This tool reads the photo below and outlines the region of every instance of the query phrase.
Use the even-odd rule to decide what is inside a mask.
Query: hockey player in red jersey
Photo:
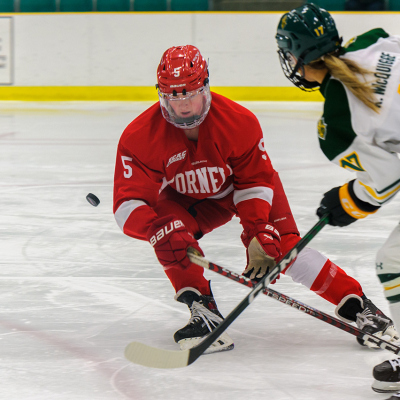
[[[204,256],[198,241],[206,234],[230,221],[236,215],[244,229],[241,238],[247,250],[247,264],[244,274],[252,279],[260,278],[296,244],[300,236],[280,180],[266,151],[263,133],[256,117],[249,110],[226,98],[210,91],[207,63],[196,47],[188,45],[169,48],[163,55],[157,70],[157,86],[160,100],[131,122],[121,136],[117,152],[114,186],[114,212],[117,223],[125,234],[139,240],[147,240],[154,248],[157,257],[176,292],[175,299],[187,305],[192,313],[189,323],[175,333],[174,338],[182,349],[191,348],[222,321],[211,290],[210,283],[203,275],[203,269],[189,261],[187,254],[189,247]],[[353,322],[370,333],[398,338],[391,321],[366,298],[359,283],[323,255],[310,248],[305,248],[284,273],[335,305],[337,315],[347,321]],[[233,349],[233,341],[225,332],[208,351],[212,352]]]

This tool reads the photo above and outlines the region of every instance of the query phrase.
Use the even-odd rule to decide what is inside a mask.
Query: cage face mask
[[[304,77],[304,64],[302,60],[296,61],[293,55],[289,52],[285,53],[281,50],[278,50],[278,53],[282,70],[286,78],[290,81],[296,86],[305,91],[313,91],[318,89],[320,85],[318,82],[313,82],[307,81]]]

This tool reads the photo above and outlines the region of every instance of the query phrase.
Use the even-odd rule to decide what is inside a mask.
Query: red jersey
[[[147,229],[157,217],[152,208],[157,202],[159,193],[168,185],[181,194],[198,199],[210,198],[215,199],[223,198],[233,191],[233,201],[243,226],[251,228],[256,220],[267,221],[273,198],[273,168],[265,150],[262,130],[258,121],[253,113],[236,103],[216,93],[212,93],[212,102],[208,115],[199,127],[198,141],[190,141],[182,129],[176,127],[166,121],[162,115],[159,103],[154,104],[129,124],[120,138],[117,153],[114,182],[114,212],[117,223],[124,233],[132,237],[145,240]]]

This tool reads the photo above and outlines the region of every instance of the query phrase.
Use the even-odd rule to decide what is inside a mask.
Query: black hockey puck
[[[91,193],[89,193],[86,197],[87,201],[93,206],[96,207],[99,205],[100,201],[98,198],[98,197]]]

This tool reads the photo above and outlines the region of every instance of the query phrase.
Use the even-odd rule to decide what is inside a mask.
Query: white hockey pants
[[[385,296],[389,302],[391,316],[397,329],[400,330],[400,224],[398,224],[392,232],[382,247],[378,252],[376,258],[376,272],[384,288]]]

